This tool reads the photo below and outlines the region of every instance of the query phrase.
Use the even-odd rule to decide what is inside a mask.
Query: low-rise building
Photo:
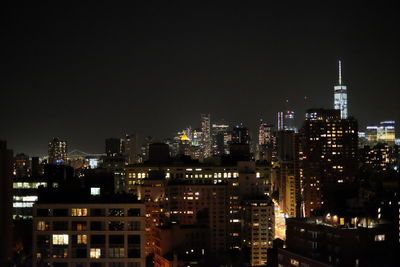
[[[106,197],[100,196],[89,196],[85,199],[72,195],[65,197],[52,194],[52,196],[41,199],[33,206],[33,266],[63,266],[67,267],[78,266],[96,266],[141,267],[145,266],[144,204],[137,201],[134,196],[122,195],[115,195]]]

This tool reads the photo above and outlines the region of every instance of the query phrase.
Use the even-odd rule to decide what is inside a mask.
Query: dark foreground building
[[[12,173],[13,155],[13,151],[7,148],[6,142],[0,140],[0,202],[1,206],[0,211],[0,266],[6,262],[11,258],[12,251],[11,247],[12,241]]]
[[[342,218],[329,214],[325,216],[317,218],[291,218],[287,219],[286,249],[277,249],[277,266],[347,266],[398,266],[399,260],[398,252],[399,246],[397,238],[389,224],[377,221],[371,218]]]

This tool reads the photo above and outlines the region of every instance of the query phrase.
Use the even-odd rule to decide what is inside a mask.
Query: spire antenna
[[[341,60],[338,61],[338,65],[339,73],[338,71],[339,77],[339,85],[342,85],[342,71],[341,64]]]

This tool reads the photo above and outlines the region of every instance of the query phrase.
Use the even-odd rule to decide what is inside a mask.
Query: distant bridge
[[[105,154],[99,154],[91,153],[87,153],[77,149],[75,149],[68,153],[68,157],[98,157],[105,156]]]

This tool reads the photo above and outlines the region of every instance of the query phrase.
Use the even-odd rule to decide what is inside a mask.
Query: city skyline
[[[35,1],[6,3],[1,10],[0,115],[0,266],[99,267],[341,267],[400,266],[400,198],[400,111],[398,104],[400,97],[400,20],[395,2],[336,1],[248,2],[234,0],[227,2],[132,1],[125,3],[111,1],[67,3]]]
[[[311,9],[305,4],[291,8],[278,4],[243,8],[233,2],[229,7],[207,6],[160,6],[155,13],[145,4],[132,7],[134,17],[129,12],[115,6],[97,6],[93,9],[84,5],[80,11],[53,4],[29,5],[20,10],[18,6],[7,6],[5,21],[5,49],[0,86],[7,101],[1,105],[1,135],[15,151],[36,155],[45,154],[48,141],[55,136],[68,140],[72,148],[94,153],[102,150],[104,138],[136,133],[161,139],[188,125],[197,127],[199,113],[210,113],[215,118],[223,118],[232,123],[244,123],[255,135],[259,118],[276,125],[276,112],[283,110],[285,99],[294,108],[298,128],[307,108],[331,108],[333,87],[337,82],[337,59],[344,60],[344,82],[348,87],[350,114],[359,120],[360,128],[386,120],[400,121],[396,100],[400,97],[398,87],[399,38],[395,28],[396,14],[390,6],[358,5],[354,4],[316,5]],[[41,16],[34,16],[35,12],[40,12]]]

